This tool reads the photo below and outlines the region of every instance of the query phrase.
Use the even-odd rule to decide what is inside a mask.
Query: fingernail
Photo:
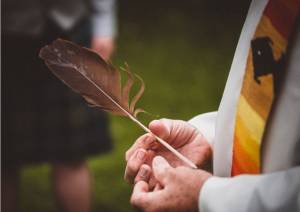
[[[140,171],[140,174],[139,174],[141,178],[143,178],[147,177],[148,173],[148,170],[146,168],[142,168]]]
[[[150,136],[149,135],[146,139],[145,143],[147,143],[150,149],[155,147],[156,143],[156,139],[154,137]]]
[[[154,166],[161,165],[163,162],[164,164],[164,159],[160,156],[156,156],[153,160],[153,164]]]
[[[140,150],[138,150],[137,154],[137,158],[140,160],[144,160],[146,155],[146,153],[144,151]]]
[[[150,143],[152,141],[152,137],[153,136],[149,135],[145,138],[145,143]]]

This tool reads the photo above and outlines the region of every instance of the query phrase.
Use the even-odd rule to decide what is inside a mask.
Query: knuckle
[[[137,139],[135,143],[141,145],[145,142],[145,140],[149,135],[149,133],[145,133],[147,134],[144,134]]]
[[[130,150],[127,150],[125,154],[125,161],[127,162],[129,160]]]
[[[138,166],[140,165],[135,162],[131,161],[130,163],[130,160],[127,164],[127,165],[124,178],[127,182],[132,183],[133,183],[135,178],[138,173],[140,167]]]
[[[139,165],[137,161],[132,159],[133,160],[129,160],[127,164],[128,170],[136,172],[134,171],[138,171],[139,167]]]
[[[139,209],[143,211],[153,211],[149,206],[149,204],[147,200],[142,197],[144,196],[140,195],[132,195],[131,200],[130,198],[130,203],[134,208]]]
[[[136,199],[135,195],[132,195],[130,199],[130,204],[134,206],[136,205]]]
[[[131,197],[130,201],[131,205],[136,206],[138,206],[140,204],[141,200],[140,196],[138,195],[133,194]]]

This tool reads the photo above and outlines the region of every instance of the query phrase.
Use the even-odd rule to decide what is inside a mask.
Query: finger
[[[152,121],[149,125],[149,129],[156,135],[160,137],[169,143],[174,147],[176,148],[186,144],[194,140],[195,138],[199,133],[196,129],[196,128],[186,122],[181,120],[162,119],[160,120],[156,120]]]
[[[155,151],[151,150],[148,150],[147,153],[147,159],[145,163],[151,166],[152,166],[152,162],[154,157],[157,156]]]
[[[135,178],[134,182],[136,183],[140,181],[144,181],[148,183],[149,180],[151,175],[151,169],[149,165],[143,164],[140,168]]]
[[[157,183],[154,188],[153,191],[157,191],[162,189],[163,187],[158,183]]]
[[[136,183],[134,187],[133,192],[131,197],[130,202],[134,207],[141,208],[141,210],[144,206],[145,208],[145,204],[147,200],[147,193],[149,190],[148,184],[144,181],[140,181]]]
[[[151,122],[150,121],[149,128],[154,134],[163,139],[168,139],[168,138],[170,135],[171,130],[172,126],[172,121],[168,119],[161,119],[159,120],[155,120]]]
[[[162,190],[161,190],[154,192],[149,192],[149,187],[147,183],[143,181],[140,181],[135,184],[133,192],[130,201],[133,206],[144,211],[159,211],[159,205],[163,204],[164,203],[168,194]]]
[[[155,178],[153,174],[153,171],[151,171],[152,173],[148,182],[149,187],[149,191],[150,189],[152,191],[153,190],[155,186],[158,182]]]
[[[164,158],[160,156],[156,156],[153,160],[152,166],[153,170],[153,173],[158,182],[161,183],[162,186],[165,186],[167,182],[166,180],[169,174],[170,174],[169,172],[173,169],[170,165]]]
[[[130,160],[129,159],[136,150],[141,148],[147,150],[155,146],[156,140],[150,133],[148,133],[138,138],[131,148],[126,152],[125,157],[126,161]]]
[[[130,183],[133,183],[134,179],[138,172],[142,164],[146,161],[147,157],[147,153],[146,150],[142,149],[138,149],[131,157],[128,161],[126,167],[124,177],[125,180]]]

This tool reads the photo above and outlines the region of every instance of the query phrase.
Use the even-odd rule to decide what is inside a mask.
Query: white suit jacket
[[[237,47],[221,102],[218,111],[204,114],[197,116],[189,122],[200,130],[209,141],[213,149],[213,170],[215,177],[210,178],[204,185],[200,193],[199,202],[199,208],[200,212],[233,211],[243,212],[248,211],[300,211],[300,96],[300,33],[296,33],[295,37],[288,61],[287,76],[273,114],[272,121],[268,126],[262,150],[262,160],[263,174],[259,175],[241,175],[237,177],[230,178],[231,173],[232,159],[233,137],[235,122],[236,108],[242,85],[250,44],[255,31],[268,0],[253,0],[250,6]]]

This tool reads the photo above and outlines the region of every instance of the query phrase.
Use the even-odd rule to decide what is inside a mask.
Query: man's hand
[[[186,122],[179,120],[162,119],[153,121],[150,123],[149,128],[153,133],[166,141],[172,146],[192,161],[199,167],[200,167],[211,158],[211,149],[206,140],[198,130]],[[151,172],[150,166],[151,166],[153,158],[158,155],[163,156],[170,163],[172,167],[185,166],[186,164],[180,160],[171,152],[159,144],[152,135],[148,133],[140,137],[126,153],[126,158],[127,164],[124,177],[128,181],[132,183],[141,179],[137,174],[143,164],[143,168],[142,172]],[[151,176],[150,183],[150,187],[156,185],[155,180]]]
[[[94,37],[93,39],[92,37],[91,48],[99,54],[100,54],[102,58],[106,60],[106,61],[109,60],[114,50],[114,39],[110,37]]]
[[[160,187],[156,187],[153,191],[149,191],[149,184],[144,181],[139,181],[135,184],[133,192],[131,198],[131,204],[135,207],[143,210],[144,211],[198,211],[198,205],[199,193],[204,183],[207,179],[211,177],[210,173],[200,170],[191,169],[186,167],[182,167],[172,168],[169,164],[163,157],[158,156],[153,159],[152,169],[153,167],[153,173],[156,179],[158,180]]]

